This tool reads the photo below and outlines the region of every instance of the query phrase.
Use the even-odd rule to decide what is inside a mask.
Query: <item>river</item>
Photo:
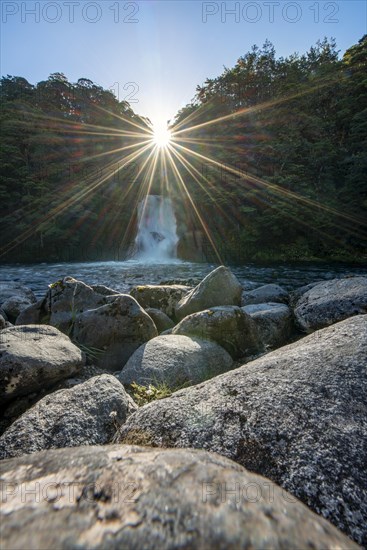
[[[177,283],[195,285],[217,266],[213,264],[195,263],[180,261],[175,261],[164,263],[152,263],[130,260],[119,262],[58,263],[24,264],[4,264],[0,266],[0,282],[13,281],[30,287],[35,293],[37,297],[43,297],[48,285],[66,276],[71,276],[88,284],[102,284],[124,293],[128,292],[132,286],[146,284]],[[326,264],[322,263],[298,264],[281,263],[270,265],[261,265],[249,263],[242,266],[230,266],[233,272],[238,278],[246,290],[268,283],[276,283],[290,290],[315,281],[320,281],[347,276],[367,275],[367,267],[360,267],[343,264]]]

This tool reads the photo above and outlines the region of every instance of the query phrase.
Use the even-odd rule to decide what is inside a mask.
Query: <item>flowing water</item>
[[[39,298],[45,295],[48,285],[66,276],[71,276],[88,284],[103,284],[113,289],[126,293],[135,285],[169,283],[196,284],[218,265],[211,264],[186,262],[178,260],[163,262],[151,262],[135,260],[122,262],[64,263],[50,264],[46,263],[29,265],[23,264],[0,265],[0,282],[12,281],[29,286]],[[259,265],[250,263],[243,266],[230,266],[232,270],[246,289],[251,289],[266,283],[276,283],[290,290],[311,282],[326,280],[338,277],[358,275],[367,275],[367,268],[346,265],[324,264],[293,264]]]
[[[166,197],[155,195],[147,195],[145,199],[138,205],[138,229],[135,243],[134,258],[143,261],[164,261],[176,258],[178,240],[176,219],[171,199]]]

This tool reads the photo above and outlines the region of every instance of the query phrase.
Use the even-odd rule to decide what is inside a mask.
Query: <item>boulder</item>
[[[158,309],[152,308],[146,308],[146,313],[151,317],[155,324],[159,334],[165,331],[174,327],[175,323],[162,311]]]
[[[100,295],[107,296],[118,295],[122,293],[118,291],[110,288],[104,285],[98,284],[96,285],[91,285],[92,290],[96,293]]]
[[[112,302],[95,309],[85,311],[76,317],[73,332],[74,339],[81,345],[96,351],[95,361],[98,366],[113,372],[121,369],[132,354],[139,346],[158,335],[154,322],[133,297],[126,295],[118,295]]]
[[[100,294],[81,281],[76,280],[71,277],[65,277],[64,279],[49,285],[49,290],[45,299],[45,311],[48,313],[49,319],[45,319],[45,322],[54,326],[65,333],[70,334],[77,317],[82,312],[96,308],[114,300],[116,295],[114,294],[109,298],[104,292]]]
[[[8,328],[1,331],[0,340],[0,397],[4,400],[8,400],[18,396],[28,394],[50,385],[79,371],[84,365],[84,354],[72,343],[68,337],[53,327],[28,325]]]
[[[278,285],[274,284],[267,284],[252,290],[243,292],[242,295],[242,306],[246,306],[252,304],[259,304],[271,302],[274,303],[288,303],[289,299],[289,295],[287,291]]]
[[[142,286],[136,286],[131,289],[130,293],[144,309],[149,308],[158,309],[163,312],[169,317],[173,317],[176,306],[183,296],[187,294],[191,289],[191,287],[183,285],[146,285]]]
[[[254,361],[199,385],[178,391],[170,397],[145,405],[130,417],[121,431],[121,442],[139,430],[147,435],[152,445],[175,447],[193,447],[207,449],[229,457],[250,470],[269,477],[362,544],[367,544],[367,503],[365,489],[367,485],[366,454],[367,428],[367,371],[366,367],[367,345],[367,315],[350,318],[261,357]]]
[[[317,284],[307,291],[303,293],[295,305],[295,317],[297,324],[302,331],[309,332],[325,327],[352,316],[360,314],[367,313],[367,277],[351,277],[342,279],[335,279]]]
[[[242,310],[248,314],[255,321],[261,339],[266,348],[275,348],[286,344],[291,337],[294,328],[293,321],[293,315],[291,310],[287,305],[279,303],[266,303],[264,304],[253,304],[243,307]]]
[[[250,357],[263,351],[263,346],[255,323],[250,316],[238,307],[234,306],[223,306],[221,307],[215,307],[189,315],[182,320],[172,331],[173,334],[179,334],[195,336],[205,339],[213,340],[219,344],[230,353],[233,358],[240,358]]]
[[[47,449],[109,443],[115,434],[116,430],[137,407],[131,398],[125,391],[122,385],[113,375],[104,374],[92,378],[81,384],[54,392],[44,397],[17,419],[4,433],[0,438],[0,459],[9,458]]]
[[[27,299],[31,304],[37,301],[35,295],[31,289],[23,285],[17,283],[11,282],[0,282],[0,306],[8,299],[16,296],[17,297]]]
[[[44,298],[31,305],[22,310],[16,320],[15,325],[41,324],[43,320],[44,312],[45,299]]]
[[[110,445],[50,450],[4,461],[0,464],[3,483],[3,494],[1,510],[1,547],[16,550],[27,548],[46,550],[51,548],[106,549],[133,549],[156,550],[191,549],[196,550],[237,549],[330,550],[357,550],[357,546],[328,522],[315,514],[289,494],[265,478],[249,472],[231,461],[216,454],[195,450],[171,449],[154,449],[125,445]]]
[[[2,415],[0,419],[0,435],[5,432],[8,427],[20,416],[34,405],[39,400],[53,392],[63,389],[68,389],[89,379],[98,375],[105,374],[107,372],[93,365],[85,365],[79,372],[69,378],[66,378],[57,382],[50,387],[42,387],[39,391],[23,396],[18,397],[7,403],[1,410]]]
[[[290,307],[294,308],[296,304],[303,294],[310,290],[314,287],[324,281],[315,281],[317,282],[310,283],[301,287],[299,287],[289,293],[289,303]]]
[[[4,317],[0,314],[0,330],[4,329],[6,326],[6,321]]]
[[[190,385],[199,383],[231,369],[233,362],[228,353],[216,343],[177,335],[167,335],[154,338],[142,346],[132,355],[119,375],[120,381],[124,384],[130,384],[134,382],[146,386],[150,384],[154,385],[165,384],[173,389],[186,384]]]
[[[31,301],[29,299],[22,296],[12,296],[2,303],[2,308],[10,322],[15,322],[20,313],[31,305]]]
[[[205,310],[212,307],[226,305],[230,305],[241,306],[241,301],[242,287],[237,279],[227,267],[220,266],[209,274],[193,289],[180,300],[176,308],[176,315],[177,319],[181,320],[188,315]]]
[[[0,314],[3,318],[6,322],[7,320],[7,316],[5,312],[0,308]]]

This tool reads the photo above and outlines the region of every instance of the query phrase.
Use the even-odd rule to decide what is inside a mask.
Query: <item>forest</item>
[[[340,56],[334,40],[325,38],[303,54],[295,53],[287,58],[277,57],[274,46],[268,41],[261,47],[256,46],[239,58],[235,66],[197,87],[194,99],[171,120],[172,145],[166,159],[160,159],[156,172],[151,175],[149,193],[169,193],[176,207],[179,234],[201,232],[204,240],[203,260],[215,261],[217,250],[222,261],[233,263],[249,261],[333,261],[362,262],[367,260],[366,193],[367,152],[367,35]],[[55,73],[33,86],[23,77],[7,75],[0,80],[1,105],[0,262],[121,260],[128,257],[136,229],[136,206],[147,191],[147,175],[143,173],[150,153],[144,149],[132,162],[133,155],[151,132],[149,120],[135,113],[129,104],[85,77],[72,84],[63,73]]]

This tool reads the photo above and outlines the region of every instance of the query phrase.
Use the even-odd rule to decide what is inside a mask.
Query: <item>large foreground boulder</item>
[[[366,456],[367,426],[367,367],[367,316],[363,315],[351,318],[308,336],[297,342],[277,350],[241,367],[199,385],[179,391],[170,397],[144,406],[130,417],[121,432],[122,441],[139,430],[155,445],[204,448],[225,455],[253,471],[265,475],[288,490],[347,533],[360,543],[367,543],[367,501],[365,497],[367,484]]]
[[[8,328],[1,331],[0,336],[0,398],[5,401],[15,397],[28,394],[48,386],[79,371],[85,363],[84,353],[72,343],[68,337],[53,327],[28,325]]]
[[[15,421],[4,433],[0,438],[0,459],[23,455],[46,449],[84,445],[104,444],[110,442],[116,432],[116,428],[126,420],[127,416],[137,409],[137,406],[125,391],[121,383],[112,375],[104,374],[90,379],[69,389],[59,390],[44,397]]]
[[[151,308],[160,310],[169,317],[173,317],[177,305],[181,298],[191,290],[191,287],[184,285],[173,284],[175,285],[145,285],[133,287],[130,292],[130,293],[144,309]]]
[[[300,329],[306,332],[311,332],[355,315],[367,313],[367,277],[351,277],[342,279],[335,279],[317,284],[301,295],[295,306],[294,310],[296,321]]]
[[[182,320],[172,331],[173,334],[178,334],[196,336],[200,338],[212,340],[216,342],[229,352],[233,358],[248,357],[259,353],[263,350],[263,346],[259,336],[256,324],[248,314],[236,306],[223,306],[221,307],[215,307],[189,315]]]
[[[154,338],[139,348],[130,358],[120,374],[119,379],[124,384],[135,382],[141,385],[155,385],[165,384],[171,388],[176,388],[185,384],[190,385],[199,383],[231,369],[233,362],[230,356],[224,349],[214,342],[175,335],[162,336]]]
[[[4,461],[0,465],[3,490],[1,513],[1,536],[0,543],[2,548],[48,550],[52,548],[105,549],[118,549],[171,550],[179,548],[197,550],[275,549],[292,550],[355,550],[357,546],[331,525],[283,490],[264,478],[249,472],[224,457],[202,451],[175,449],[149,449],[135,446],[113,445],[101,447],[79,447],[75,449],[59,449]]]
[[[88,310],[78,315],[75,321],[73,329],[73,337],[78,343],[95,352],[95,361],[97,365],[110,371],[120,370],[134,351],[144,343],[159,334],[153,321],[137,302],[134,298],[128,295],[117,295],[112,302],[92,310]]]
[[[286,304],[276,303],[264,303],[262,304],[251,304],[242,308],[254,321],[258,329],[259,335],[264,345],[268,348],[275,348],[286,344],[291,337],[294,327],[292,310]]]
[[[228,305],[241,306],[241,301],[242,287],[237,279],[227,267],[220,266],[209,274],[193,289],[183,297],[177,305],[176,310],[176,317],[180,320],[193,313],[217,306]]]
[[[288,303],[289,299],[289,295],[287,291],[278,285],[276,284],[267,284],[252,290],[243,292],[242,295],[242,305],[244,306],[252,304],[258,304],[270,302],[281,303]]]

